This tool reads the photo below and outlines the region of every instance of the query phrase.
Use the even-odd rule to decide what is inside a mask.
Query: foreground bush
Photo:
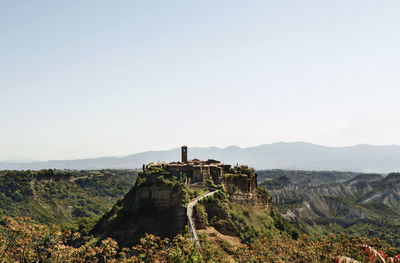
[[[398,262],[399,257],[393,256],[394,250],[381,240],[376,239],[371,241],[361,237],[353,237],[342,234],[336,235],[332,234],[326,237],[312,237],[303,235],[294,240],[287,236],[282,236],[277,233],[271,238],[258,238],[252,243],[233,246],[226,241],[206,239],[205,235],[201,236],[204,255],[200,254],[198,250],[190,240],[180,235],[171,240],[165,239],[146,234],[136,246],[129,248],[119,248],[117,242],[109,238],[104,240],[98,246],[87,244],[77,247],[67,245],[79,238],[79,234],[68,231],[60,232],[56,226],[34,224],[30,218],[16,218],[4,217],[0,222],[0,262],[128,262],[140,263],[161,262],[184,262],[189,263],[212,262],[328,262]]]
[[[94,246],[86,244],[76,248],[66,244],[68,244],[80,236],[76,233],[72,234],[68,231],[61,232],[53,225],[41,225],[33,223],[30,218],[17,218],[3,217],[0,223],[0,262],[47,262],[51,263],[60,262],[202,262],[201,256],[197,250],[190,241],[178,235],[174,240],[163,239],[150,235],[146,235],[136,247],[120,249],[116,241],[110,238],[103,240],[99,246]]]

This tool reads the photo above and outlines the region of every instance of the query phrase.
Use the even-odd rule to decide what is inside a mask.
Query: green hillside
[[[5,216],[20,217],[25,216],[41,223],[52,223],[59,224],[71,222],[81,218],[91,218],[100,216],[105,212],[109,210],[115,202],[126,194],[135,182],[137,177],[137,171],[133,170],[110,170],[88,171],[51,170],[31,171],[0,171],[0,217]]]

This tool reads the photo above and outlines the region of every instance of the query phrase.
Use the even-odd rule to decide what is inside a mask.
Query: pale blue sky
[[[363,143],[376,144],[400,144],[400,1],[371,1],[367,0],[317,1],[186,1],[21,1],[9,0],[0,2],[0,160],[42,160],[122,155],[149,150],[167,149],[184,144],[191,146],[226,146],[235,144],[244,147],[280,141],[306,141],[325,145],[340,146]]]

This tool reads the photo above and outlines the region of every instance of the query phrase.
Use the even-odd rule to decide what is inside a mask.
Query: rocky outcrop
[[[229,200],[244,204],[255,204],[257,201],[257,180],[256,175],[240,174],[228,174],[225,179],[225,184],[226,190],[228,194]]]
[[[257,176],[253,169],[243,166],[236,166],[232,168],[226,165],[212,166],[214,161],[210,160],[201,165],[202,169],[211,169],[209,173],[217,176],[211,180],[207,179],[206,183],[214,188],[220,188],[220,190],[213,189],[215,194],[202,196],[201,205],[194,210],[195,218],[193,223],[192,208],[198,200],[193,200],[189,204],[186,211],[186,205],[189,201],[188,186],[195,175],[197,164],[192,160],[193,165],[174,163],[167,164],[159,163],[151,165],[140,173],[135,186],[124,198],[115,205],[111,211],[103,216],[93,229],[91,233],[100,240],[106,237],[112,237],[122,246],[129,246],[137,243],[144,234],[148,233],[162,237],[167,237],[171,238],[184,231],[187,221],[186,212],[188,216],[190,225],[200,229],[211,225],[222,234],[238,236],[239,232],[233,221],[229,211],[229,200],[245,205],[256,205],[266,208],[272,203],[269,195],[258,190],[257,183]],[[167,169],[187,169],[194,169],[194,175],[188,177],[182,170],[172,173]],[[229,173],[224,174],[221,169],[225,169]],[[225,186],[226,192],[222,190]]]
[[[137,185],[120,201],[115,205],[111,211],[104,215],[94,228],[92,233],[100,238],[105,237],[111,237],[118,241],[121,246],[129,246],[137,243],[145,233],[150,233],[162,237],[167,237],[171,238],[184,230],[186,223],[186,208],[183,206],[186,194],[178,183],[174,184],[160,182],[157,183]]]

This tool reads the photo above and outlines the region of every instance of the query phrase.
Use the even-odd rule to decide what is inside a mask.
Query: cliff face
[[[107,237],[111,237],[118,241],[121,246],[129,246],[137,243],[145,233],[150,233],[162,237],[167,237],[172,238],[185,229],[186,220],[186,208],[184,207],[187,197],[182,184],[178,182],[173,183],[160,180],[155,182],[139,184],[130,191],[124,198],[116,204],[110,212],[104,215],[94,228],[92,232],[96,236],[100,238]]]
[[[112,236],[121,246],[129,246],[137,243],[144,234],[148,233],[162,237],[167,237],[171,238],[184,231],[187,220],[186,215],[186,207],[190,198],[194,198],[198,193],[187,184],[188,178],[183,174],[179,177],[162,167],[153,167],[144,170],[138,177],[136,184],[126,196],[115,205],[112,210],[103,216],[90,233],[99,239]],[[220,183],[219,187],[225,186],[226,191],[220,191],[213,197],[208,198],[202,202],[201,210],[195,210],[196,227],[205,227],[211,224],[222,234],[240,236],[240,225],[232,214],[231,203],[235,203],[259,209],[267,214],[271,211],[271,198],[269,194],[257,188],[257,177],[253,170],[243,166],[228,169],[231,173],[222,177],[221,181],[206,182],[211,185]],[[206,191],[206,187],[199,190]]]
[[[227,175],[225,179],[225,186],[228,196],[229,200],[235,202],[242,204],[255,205],[267,205],[271,203],[269,197],[260,196],[258,191],[257,178],[255,174],[250,175],[244,174],[237,174],[233,175]]]

